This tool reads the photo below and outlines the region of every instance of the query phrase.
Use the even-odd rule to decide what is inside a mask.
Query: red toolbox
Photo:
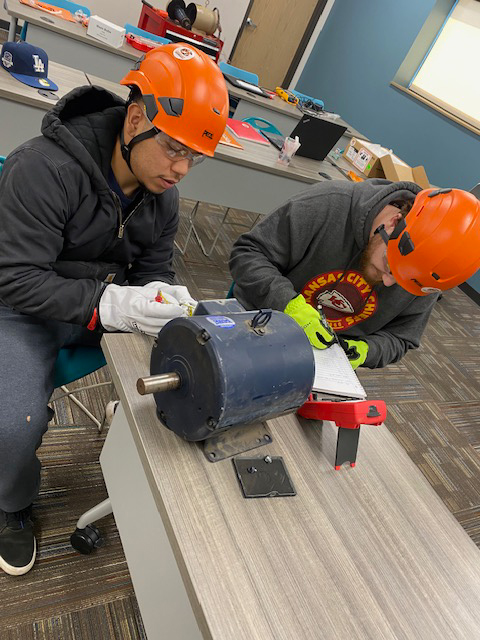
[[[168,18],[165,11],[149,7],[145,4],[142,4],[142,9],[138,24],[138,27],[153,34],[166,38],[174,42],[185,42],[193,45],[204,52],[217,62],[223,46],[224,42],[218,38],[212,35],[204,35],[185,29]]]
[[[336,402],[317,400],[312,393],[308,400],[298,411],[298,415],[308,419],[333,421],[339,428],[338,432],[335,462],[335,469],[339,470],[344,462],[349,462],[351,467],[355,467],[361,424],[379,425],[383,423],[386,417],[387,411],[385,402],[376,400],[352,401],[340,401]]]

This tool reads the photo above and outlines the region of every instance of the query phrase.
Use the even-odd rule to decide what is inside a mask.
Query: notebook
[[[225,130],[221,137],[219,142],[228,146],[235,147],[233,148],[243,149],[243,147],[235,138],[229,131]]]
[[[343,398],[366,399],[366,393],[340,344],[335,344],[327,349],[321,350],[313,348],[315,364],[315,376],[312,391],[328,395],[337,396]]]
[[[237,137],[241,139],[262,144],[265,145],[269,145],[269,142],[253,126],[245,122],[231,118],[228,118],[227,123],[227,128]]]

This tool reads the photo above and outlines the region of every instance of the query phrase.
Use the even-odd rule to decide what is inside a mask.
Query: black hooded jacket
[[[107,181],[114,146],[125,119],[125,103],[117,96],[98,87],[80,87],[66,95],[44,116],[41,136],[28,141],[13,151],[6,160],[0,179],[0,303],[30,315],[87,326],[91,320],[106,281],[143,285],[154,280],[173,282],[172,266],[174,239],[178,224],[178,190],[174,187],[159,195],[143,192],[130,210],[123,212],[117,195],[111,191]]]

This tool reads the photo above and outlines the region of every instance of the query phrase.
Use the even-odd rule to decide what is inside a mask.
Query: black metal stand
[[[360,431],[360,427],[354,429],[338,427],[338,431],[335,464],[335,469],[339,470],[344,462],[349,462],[351,467],[355,467]]]

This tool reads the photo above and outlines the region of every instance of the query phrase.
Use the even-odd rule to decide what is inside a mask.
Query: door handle
[[[251,29],[255,29],[257,28],[257,24],[253,23],[252,19],[249,16],[246,21],[246,26],[253,28]]]

